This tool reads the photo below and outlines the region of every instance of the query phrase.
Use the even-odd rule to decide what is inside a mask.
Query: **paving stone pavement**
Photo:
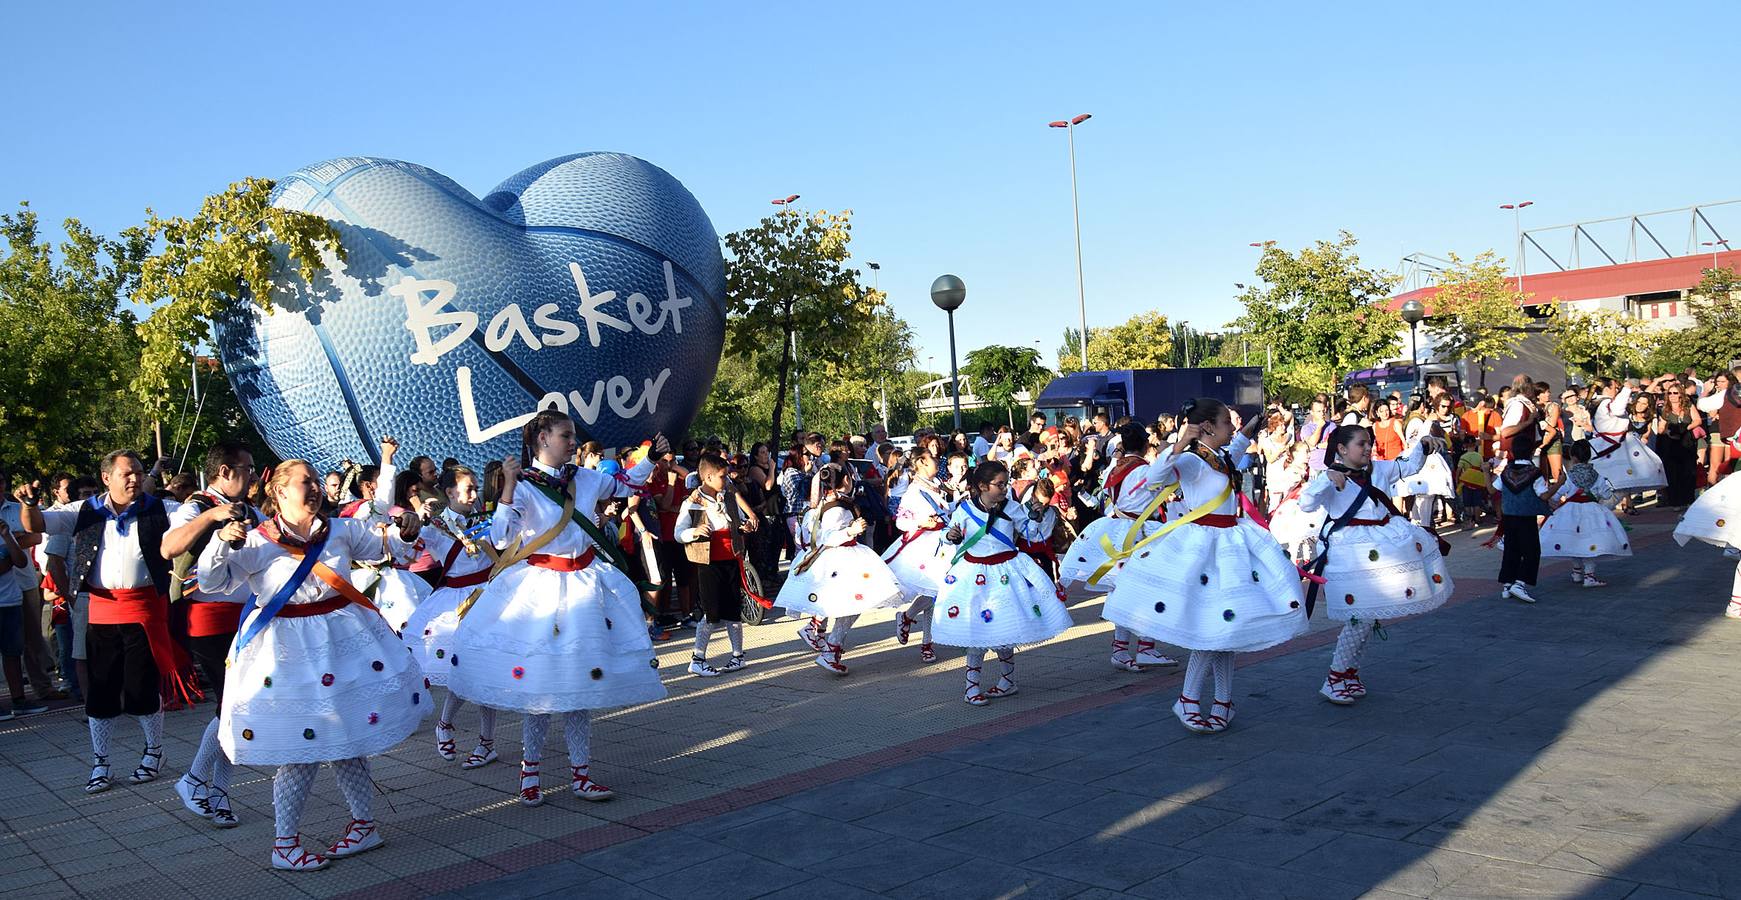
[[[1097,600],[1077,601],[1069,634],[1017,657],[1022,694],[980,710],[962,704],[958,650],[927,666],[893,641],[888,615],[866,617],[854,631],[847,679],[814,668],[787,621],[750,630],[752,669],[712,681],[680,675],[688,644],[661,647],[670,699],[599,717],[592,771],[619,793],[613,802],[584,805],[557,789],[543,808],[519,808],[511,763],[468,772],[435,756],[429,728],[373,764],[386,848],[295,877],[269,871],[271,771],[238,768],[232,794],[243,826],[220,832],[182,810],[170,787],[189,760],[210,708],[168,715],[165,778],[86,797],[87,733],[76,709],[0,724],[0,894],[146,898],[223,889],[276,897],[530,897],[563,893],[609,898],[898,897],[1632,897],[1741,896],[1741,711],[1726,689],[1741,651],[1741,625],[1719,615],[1734,565],[1708,546],[1679,548],[1666,538],[1673,519],[1653,511],[1632,520],[1636,557],[1603,564],[1607,590],[1572,588],[1564,564],[1545,566],[1538,605],[1498,601],[1491,584],[1498,556],[1455,534],[1458,596],[1442,611],[1388,625],[1362,667],[1372,694],[1355,707],[1333,707],[1316,696],[1336,624],[1315,620],[1313,634],[1239,663],[1236,723],[1222,736],[1188,735],[1167,709],[1180,675],[1113,671]],[[348,818],[330,775],[322,773],[304,820],[309,843],[337,838]],[[518,752],[518,717],[503,716],[497,743],[508,760]],[[476,721],[468,710],[458,723],[463,754]],[[559,728],[546,758],[561,760]],[[117,747],[138,742],[123,726]]]

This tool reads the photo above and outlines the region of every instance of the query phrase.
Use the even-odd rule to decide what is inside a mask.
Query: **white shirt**
[[[94,588],[114,590],[147,587],[153,584],[139,541],[139,520],[133,517],[128,523],[126,534],[120,534],[117,521],[110,519],[103,523],[96,561],[88,570],[84,584],[75,588],[80,594]],[[45,534],[57,534],[70,538],[78,517],[80,504],[73,504],[71,509],[41,511],[45,522]],[[108,494],[100,494],[104,504],[108,503]],[[142,497],[134,503],[145,502]]]
[[[200,513],[195,503],[190,502],[181,504],[169,513],[169,529],[173,530],[190,523],[199,517]],[[201,602],[222,602],[245,603],[250,593],[243,588],[229,593],[207,593],[202,591],[196,599]],[[222,498],[227,502],[233,502],[216,489],[208,488],[207,492],[216,497]],[[253,509],[254,515],[260,519],[265,519],[260,510]],[[215,536],[218,529],[212,529],[210,541],[218,540]],[[199,562],[195,560],[195,573]]]
[[[1188,510],[1193,510],[1218,496],[1231,485],[1229,476],[1218,471],[1195,453],[1176,454],[1170,446],[1165,452],[1147,467],[1143,474],[1150,490],[1158,490],[1176,482],[1180,484],[1180,500]],[[1244,433],[1238,433],[1225,448],[1237,468],[1243,465],[1243,457],[1251,442]],[[1236,514],[1240,507],[1238,498],[1234,492],[1229,492],[1227,497],[1208,513],[1228,515]]]
[[[947,521],[950,512],[949,504],[942,494],[941,486],[934,482],[925,482],[915,477],[902,497],[895,521],[896,528],[903,532],[924,531],[932,515]]]
[[[1319,471],[1301,492],[1298,505],[1302,511],[1310,513],[1323,508],[1329,521],[1336,521],[1348,512],[1348,507],[1359,499],[1363,507],[1353,515],[1356,519],[1382,519],[1389,512],[1348,479],[1340,489],[1334,486],[1326,471]],[[1399,482],[1419,472],[1426,462],[1427,456],[1423,451],[1424,443],[1417,441],[1407,451],[1403,457],[1393,460],[1371,460],[1370,485],[1379,494],[1396,495]]]
[[[974,438],[972,445],[972,453],[976,460],[983,460],[987,458],[992,445],[982,435]]]
[[[428,553],[438,562],[445,562],[454,546],[459,543],[454,536],[462,532],[464,527],[464,516],[451,509],[445,509],[442,514],[442,522],[447,530],[429,525],[420,531],[418,539]],[[446,577],[450,579],[472,574],[488,568],[494,563],[482,547],[489,540],[485,538],[473,542],[477,550],[475,555],[468,553],[462,543],[458,552],[454,554],[452,564],[446,567]]]
[[[1015,499],[1007,499],[1000,515],[985,535],[977,541],[970,552],[977,556],[989,556],[1015,549],[1015,542],[1019,539],[1034,543],[1049,540],[1055,523],[1055,510],[1049,506],[1040,520],[1032,519],[1026,507]],[[961,527],[964,541],[976,534],[988,515],[971,500],[965,500],[954,508],[949,520],[950,527]]]
[[[1632,393],[1631,385],[1622,386],[1614,397],[1599,402],[1592,413],[1592,425],[1600,435],[1609,436],[1605,443],[1598,445],[1597,450],[1605,449],[1610,443],[1615,443],[1611,436],[1622,436],[1630,429],[1630,420],[1626,413]]]
[[[579,526],[563,515],[563,506],[553,502],[531,483],[521,483],[516,486],[512,504],[499,504],[492,520],[491,539],[498,546],[531,542],[561,522],[564,526],[559,534],[539,551],[546,555],[579,557],[594,545],[591,539]],[[575,471],[572,483],[576,510],[593,517],[600,502],[614,497],[629,497],[633,486],[643,485],[654,468],[651,460],[644,460],[625,473],[626,482],[596,470],[583,468]],[[535,462],[534,467],[548,476],[557,476],[557,471]]]
[[[1502,418],[1501,427],[1512,427],[1522,423],[1529,411],[1533,409],[1533,404],[1527,399],[1520,395],[1515,395],[1507,401]]]
[[[241,548],[233,550],[227,542],[215,539],[209,542],[198,560],[198,585],[202,594],[217,596],[254,593],[263,605],[285,586],[300,564],[299,559],[255,529],[249,532]],[[342,577],[350,572],[353,561],[368,560],[379,554],[381,537],[368,525],[357,519],[330,517],[326,521],[331,532],[320,553],[319,560]],[[297,587],[287,602],[291,605],[317,602],[335,593],[325,582],[311,571]],[[396,529],[388,536],[398,552],[409,548],[400,541]]]
[[[22,592],[37,589],[41,583],[41,577],[36,565],[33,548],[23,548],[25,552],[26,564],[12,570],[21,598]],[[25,533],[21,519],[22,505],[16,501],[6,500],[0,502],[0,516],[11,530],[15,539]],[[14,605],[6,601],[9,593],[4,584],[0,584],[0,606]],[[0,582],[6,581],[5,577],[0,575]]]

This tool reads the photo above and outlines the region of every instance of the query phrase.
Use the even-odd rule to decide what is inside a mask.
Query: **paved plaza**
[[[687,640],[660,647],[670,698],[596,720],[593,773],[618,792],[610,803],[582,804],[567,793],[559,728],[546,751],[546,806],[524,810],[515,800],[519,718],[504,715],[497,731],[504,762],[469,772],[434,755],[431,719],[415,739],[373,763],[386,847],[315,873],[283,875],[266,867],[272,832],[270,771],[238,767],[232,794],[242,827],[222,832],[183,811],[170,786],[188,764],[210,708],[169,714],[165,778],[86,797],[89,743],[80,711],[63,710],[0,724],[0,894],[23,897],[394,897],[793,898],[1415,897],[1741,897],[1741,707],[1734,700],[1741,625],[1720,616],[1734,565],[1709,546],[1677,547],[1668,536],[1673,518],[1653,510],[1631,520],[1636,557],[1602,566],[1609,589],[1573,588],[1564,563],[1545,566],[1537,606],[1497,600],[1492,579],[1499,558],[1465,534],[1452,534],[1458,593],[1446,609],[1389,625],[1369,649],[1362,673],[1372,693],[1356,707],[1334,707],[1317,696],[1336,626],[1320,617],[1311,634],[1268,652],[1240,657],[1233,728],[1217,737],[1187,734],[1168,711],[1181,673],[1114,671],[1098,599],[1073,604],[1076,626],[1061,639],[1018,654],[1019,695],[979,709],[961,703],[961,652],[943,647],[935,665],[893,642],[889,614],[866,617],[853,632],[847,679],[815,668],[788,621],[749,630],[752,669],[709,681],[686,676]],[[330,773],[322,772],[304,820],[309,845],[336,840],[348,820]],[[116,772],[131,769],[139,741],[130,723],[117,730]],[[476,733],[470,708],[456,721],[462,757]]]

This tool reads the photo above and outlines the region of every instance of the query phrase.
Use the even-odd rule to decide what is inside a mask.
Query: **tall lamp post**
[[[1516,267],[1517,273],[1517,292],[1522,294],[1522,286],[1524,246],[1521,234],[1521,209],[1534,205],[1532,200],[1513,203],[1502,204],[1499,208],[1503,210],[1509,210],[1514,212],[1514,231],[1517,253]]]
[[[1720,247],[1724,250],[1730,249],[1730,242],[1726,239],[1720,239],[1713,241],[1700,242],[1702,246],[1711,247],[1712,257],[1712,270],[1715,271],[1718,266],[1718,248]]]
[[[883,426],[886,432],[889,426],[889,416],[886,386],[886,373],[880,377],[880,392],[881,396],[880,411]],[[867,265],[873,272],[873,291],[880,292],[880,264],[871,260]]]
[[[1184,368],[1191,368],[1190,353],[1190,337],[1189,320],[1181,320],[1179,324],[1183,343],[1183,352]]]
[[[794,331],[791,339],[793,359],[793,391],[795,426],[795,430],[802,431],[803,427],[801,396],[798,367],[799,345],[796,331]],[[781,208],[781,212],[791,211],[791,205],[801,196],[795,193],[786,197],[773,199],[771,203]]]
[[[1415,392],[1418,396],[1421,392],[1422,380],[1420,376],[1418,356],[1417,330],[1420,323],[1424,318],[1426,311],[1424,306],[1419,300],[1411,299],[1401,306],[1400,313],[1402,319],[1409,324],[1411,339],[1411,364],[1414,369],[1416,388]]]
[[[959,398],[959,380],[953,314],[965,302],[966,290],[964,281],[953,274],[945,274],[935,279],[931,287],[931,297],[935,305],[947,313],[949,330],[953,412],[955,430],[959,431],[962,426]]]
[[[1084,113],[1068,119],[1049,122],[1049,127],[1066,129],[1068,135],[1071,178],[1079,302],[1080,347],[1082,368],[1086,372],[1088,368],[1085,300],[1080,232],[1080,219],[1073,132],[1074,128],[1091,118],[1091,114]]]

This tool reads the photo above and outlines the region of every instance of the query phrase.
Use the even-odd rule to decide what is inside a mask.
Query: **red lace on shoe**
[[[375,831],[375,826],[373,822],[353,819],[350,823],[345,836],[331,847],[329,852],[338,855],[354,846],[359,844]]]

